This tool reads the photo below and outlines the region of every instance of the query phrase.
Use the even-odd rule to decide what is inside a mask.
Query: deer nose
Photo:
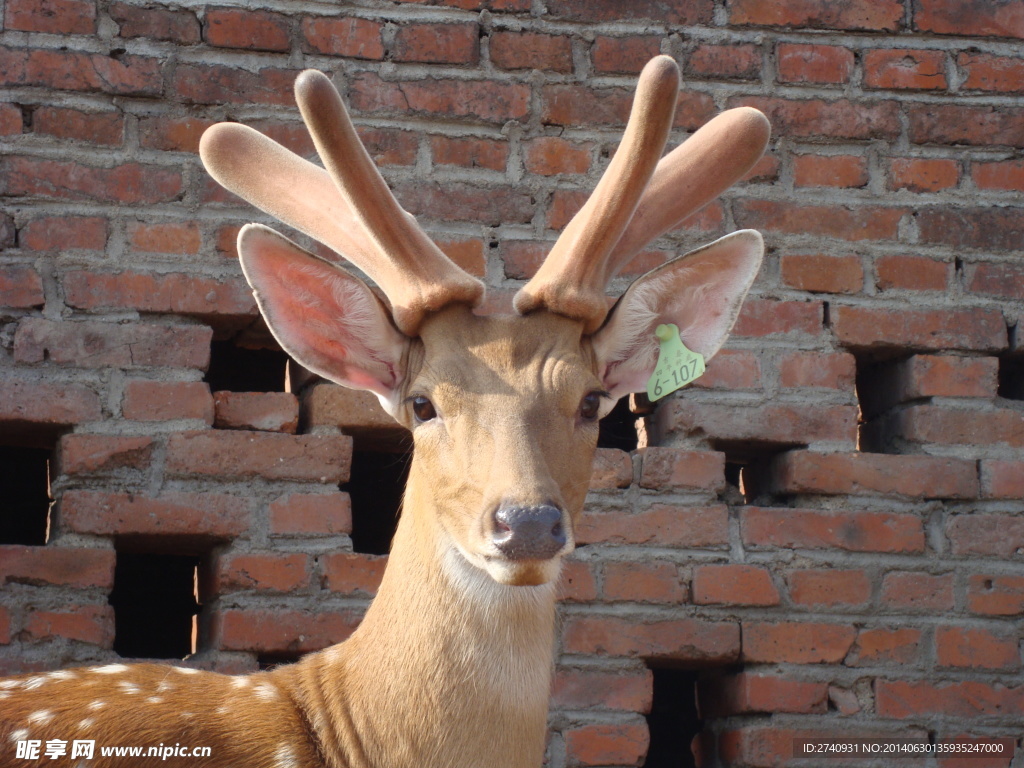
[[[493,541],[499,551],[510,560],[542,560],[551,558],[560,552],[566,545],[566,534],[562,519],[562,511],[556,507],[549,505],[538,506],[502,506],[494,513],[494,526]]]

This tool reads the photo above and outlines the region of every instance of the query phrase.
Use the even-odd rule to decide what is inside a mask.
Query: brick
[[[849,82],[854,68],[855,60],[853,52],[846,48],[835,46],[812,44],[792,44],[780,43],[777,48],[777,69],[780,82],[789,83],[830,84],[839,84]]]
[[[713,2],[709,0],[637,0],[629,6],[628,18],[632,21],[643,19],[650,19],[661,24],[682,25],[693,25],[711,22],[713,14]],[[547,10],[550,18],[586,23],[622,21],[624,12],[621,3],[616,0],[547,0]]]
[[[746,25],[839,30],[884,31],[894,32],[901,29],[904,13],[903,4],[895,0],[856,0],[838,5],[827,0],[813,0],[792,4],[775,4],[759,2],[755,0],[738,0],[729,5],[729,24],[734,25]]]
[[[6,4],[4,16],[4,29],[47,33],[61,35],[90,35],[96,32],[96,4],[87,0],[9,0]]]
[[[752,298],[745,301],[732,332],[735,336],[757,337],[792,335],[817,336],[821,334],[824,321],[823,304],[819,301],[785,301]]]
[[[957,410],[931,405],[913,405],[880,419],[877,424],[872,424],[868,437],[871,441],[880,441],[885,444],[895,440],[915,444],[996,446],[1003,445],[1013,448],[1024,447],[1024,414],[1014,409],[994,409],[989,411]]]
[[[196,254],[201,244],[201,236],[196,222],[180,222],[155,224],[140,222],[130,222],[128,228],[128,236],[131,247],[136,250],[146,252],[177,254]]]
[[[698,705],[702,719],[716,719],[741,714],[766,713],[824,714],[828,707],[828,687],[826,683],[795,680],[775,675],[744,672],[705,680],[698,683]]]
[[[634,619],[599,615],[578,615],[563,621],[563,646],[566,653],[574,653],[652,658],[677,661],[708,662],[734,662],[739,658],[740,636],[739,626],[736,622],[704,620],[689,618],[670,620],[648,620],[640,623]]]
[[[1024,269],[1015,264],[995,263],[980,263],[968,267],[966,278],[968,290],[973,293],[1012,299],[1024,299]]]
[[[546,219],[546,225],[549,229],[560,230],[564,228],[585,204],[590,195],[586,192],[578,190],[558,189],[552,194]],[[550,246],[548,245],[535,266],[534,272],[539,265]]]
[[[795,100],[767,97],[732,97],[727,106],[751,106],[763,111],[772,123],[774,133],[795,138],[836,138],[854,140],[884,139],[895,140],[901,133],[898,103],[893,101],[873,102],[854,102],[844,99],[829,101],[817,99]]]
[[[982,494],[984,498],[1011,499],[1024,499],[1024,462],[1004,460],[986,459],[980,462]]]
[[[991,3],[984,0],[924,0],[914,11],[914,26],[918,31],[961,36],[988,36],[1020,38],[1024,37],[1024,19],[1014,3]]]
[[[41,277],[35,269],[26,265],[5,265],[0,267],[0,307],[18,308],[25,309],[44,306],[45,302],[45,296]]]
[[[21,110],[17,104],[3,103],[0,106],[0,135],[5,136],[9,136],[20,135],[23,131],[23,115]]]
[[[649,446],[641,449],[642,467],[639,485],[643,488],[672,491],[681,490],[701,490],[717,493],[725,489],[725,453],[710,451],[693,451],[657,446]]]
[[[119,25],[118,36],[125,38],[145,37],[155,40],[192,44],[199,42],[201,33],[199,21],[193,12],[181,9],[172,9],[161,6],[140,7],[114,1],[108,8],[109,15]]]
[[[250,431],[200,431],[176,433],[169,438],[167,447],[166,470],[170,476],[259,477],[269,480],[289,480],[328,484],[336,484],[348,479],[352,450],[352,439],[347,436],[317,435],[290,435]]]
[[[770,472],[770,487],[773,492],[783,494],[827,494],[831,495],[868,494],[892,495],[926,499],[941,498],[976,498],[978,491],[977,469],[974,460],[925,456],[904,456],[861,452],[820,454],[812,451],[797,450],[782,453],[772,461]]]
[[[919,629],[904,627],[897,628],[879,627],[860,630],[853,648],[844,663],[849,666],[873,666],[878,664],[911,665],[917,658],[920,650],[922,633]]]
[[[0,644],[8,645],[11,641],[11,617],[9,609],[4,606],[0,606]],[[8,674],[5,670],[3,674]]]
[[[504,273],[507,278],[525,280],[533,276],[543,262],[550,250],[552,243],[542,242],[506,240],[500,243],[499,249],[500,259],[504,266]]]
[[[476,64],[479,60],[479,28],[477,24],[441,23],[434,24],[420,23],[406,23],[399,27],[394,39],[392,54],[395,61],[440,64]]]
[[[875,349],[892,348],[926,350],[944,350],[948,349],[991,352],[1005,349],[1008,343],[1005,323],[1000,312],[984,308],[931,310],[923,309],[893,309],[873,307],[833,306],[831,313],[831,326],[836,339],[844,346],[859,349]]]
[[[871,580],[866,571],[859,569],[830,569],[805,569],[790,571],[786,577],[790,598],[795,605],[832,608],[839,607],[864,607],[871,598]]]
[[[353,109],[362,112],[408,115],[420,114],[443,115],[446,119],[463,118],[502,124],[511,119],[524,119],[529,113],[530,87],[516,83],[496,83],[492,81],[452,80],[431,79],[410,81],[386,81],[371,72],[354,75],[350,81],[349,101]]]
[[[541,89],[541,122],[546,125],[556,125],[576,127],[591,126],[624,126],[627,122],[632,101],[632,92],[624,89],[594,88],[582,85],[548,85]],[[716,111],[713,101],[707,94],[692,92],[681,92],[673,126],[694,131],[712,118]]]
[[[832,624],[812,622],[782,622],[778,623],[746,622],[743,626],[743,644],[742,657],[745,662],[814,664],[819,663],[837,664],[842,661],[852,646],[857,634],[856,628],[848,624]]]
[[[14,341],[14,357],[17,362],[36,363],[46,360],[59,365],[68,364],[83,368],[166,366],[205,370],[209,362],[209,347],[213,332],[208,327],[161,325],[138,322],[119,324],[99,321],[59,322],[38,318],[28,318],[19,322]]]
[[[895,190],[904,189],[920,193],[937,192],[955,187],[959,180],[959,168],[956,160],[936,158],[895,158],[889,164],[889,188]]]
[[[760,46],[750,44],[724,45],[701,44],[694,48],[686,59],[684,67],[686,74],[699,77],[744,80],[756,80],[760,78],[762,59]]]
[[[107,238],[107,220],[101,217],[59,216],[48,216],[31,220],[21,228],[19,235],[19,245],[23,248],[38,251],[81,249],[100,250],[105,249]]]
[[[125,419],[143,421],[166,421],[178,419],[188,419],[201,420],[210,426],[214,422],[214,404],[208,385],[204,382],[172,382],[141,380],[131,380],[126,383],[122,404],[122,414]]]
[[[645,510],[631,513],[617,512],[592,512],[585,510],[576,527],[576,544],[603,543],[632,544],[648,544],[671,547],[724,548],[728,541],[728,526],[727,511],[724,506],[690,507],[656,504]]]
[[[855,552],[919,553],[924,551],[925,541],[922,519],[916,514],[856,511],[834,512],[785,508],[744,507],[741,511],[741,531],[744,544],[750,547],[780,547],[790,549],[836,549]]]
[[[977,52],[962,52],[957,55],[956,63],[964,74],[961,89],[1003,93],[1024,93],[1024,59],[1012,58]]]
[[[596,600],[598,596],[597,580],[592,567],[589,563],[578,560],[571,556],[564,561],[557,587],[556,600],[564,602],[591,602]]]
[[[100,419],[102,410],[100,398],[93,390],[83,385],[68,383],[40,383],[7,380],[0,389],[0,426],[12,432],[26,428],[34,432],[47,432],[47,428],[64,427]]]
[[[355,436],[363,444],[368,440],[377,443],[408,444],[411,439],[408,429],[398,423],[384,410],[376,396],[369,392],[353,390],[330,383],[319,382],[301,391],[300,412],[307,429],[319,426],[336,426],[347,434]]]
[[[860,257],[853,255],[800,254],[786,254],[781,257],[781,276],[784,283],[791,287],[806,291],[843,294],[855,294],[862,290],[864,282],[864,273]]]
[[[361,615],[352,611],[333,611],[326,613],[281,609],[227,609],[215,616],[215,646],[222,650],[262,653],[302,653],[316,651],[346,640],[358,625]]]
[[[58,638],[86,643],[108,649],[112,647],[114,636],[114,610],[108,605],[81,605],[58,611],[35,610],[30,613],[24,627],[28,640],[35,641]]]
[[[235,495],[214,493],[168,492],[153,496],[136,493],[111,493],[87,490],[68,490],[58,501],[61,527],[67,531],[105,536],[157,535],[162,536],[176,536],[205,541],[234,538],[250,528],[250,500]]]
[[[553,137],[542,137],[524,142],[524,166],[528,172],[545,176],[564,174],[585,174],[590,170],[593,145],[589,143],[582,144],[551,136]]]
[[[990,398],[996,395],[998,384],[998,359],[993,357],[967,357],[936,355],[915,355],[895,365],[899,403],[926,397],[973,397]]]
[[[236,429],[278,432],[293,434],[297,431],[299,410],[297,398],[290,393],[280,392],[239,392],[222,391],[214,393],[215,427],[222,429]]]
[[[866,158],[854,155],[812,155],[794,155],[793,162],[794,184],[798,187],[816,187],[861,188],[868,184],[868,172]]]
[[[687,591],[681,580],[678,567],[674,563],[662,562],[611,562],[604,565],[603,592],[605,599],[615,601],[678,604],[686,601]]]
[[[0,85],[50,88],[58,90],[97,92],[113,95],[159,97],[164,87],[160,58],[132,55],[124,55],[116,58],[106,55],[56,49],[20,49],[0,48]]]
[[[1021,665],[1017,645],[1019,640],[1014,634],[995,633],[979,628],[968,628],[957,626],[939,626],[935,631],[936,662],[939,666],[1007,671],[1019,670]]]
[[[364,126],[357,130],[360,139],[370,156],[378,166],[410,166],[415,164],[419,144],[419,140],[415,133],[408,131],[377,129],[372,129]],[[296,132],[304,131],[304,128],[295,127]]]
[[[1019,717],[1024,710],[1024,686],[1006,686],[1000,683],[995,684],[972,680],[948,683],[937,683],[930,681],[910,681],[877,679],[874,686],[876,710],[879,717],[905,719],[932,715],[961,718],[999,717]]]
[[[509,151],[508,142],[476,138],[458,138],[443,136],[432,136],[430,140],[431,154],[434,163],[444,165],[454,165],[471,168],[481,168],[498,171],[506,170]]]
[[[174,71],[170,85],[170,94],[185,104],[213,105],[224,104],[248,104],[253,103],[294,108],[293,85],[299,71],[267,67],[254,72],[243,68],[217,64],[202,64],[180,63]]]
[[[595,72],[605,73],[638,74],[650,59],[660,54],[662,37],[658,35],[633,35],[625,37],[613,37],[597,35],[591,47],[591,58]]]
[[[124,135],[124,117],[119,111],[99,112],[88,112],[60,107],[42,106],[34,111],[32,117],[32,133],[68,140],[81,141],[104,146],[117,146],[123,143]]]
[[[359,553],[340,552],[327,554],[323,559],[324,579],[325,587],[334,592],[372,596],[376,595],[380,585],[388,559],[387,555],[375,555]]]
[[[72,547],[0,545],[0,583],[8,584],[51,585],[66,586],[78,589],[100,588],[107,590],[113,588],[115,556],[114,549],[95,549],[80,547]]]
[[[1002,107],[944,104],[919,105],[908,108],[909,121],[908,136],[913,144],[922,144],[993,146],[1005,145],[1018,148],[1024,146],[1024,109]]]
[[[290,35],[287,17],[276,13],[235,8],[208,8],[205,13],[204,38],[211,46],[256,50],[284,52],[290,50]]]
[[[400,204],[411,214],[442,221],[464,222],[468,221],[490,226],[530,223],[533,218],[537,203],[534,197],[520,188],[512,186],[490,187],[458,182],[435,183],[409,182],[395,185],[393,191]]]
[[[621,450],[609,448],[598,448],[595,453],[592,464],[592,473],[589,486],[593,490],[610,490],[620,488],[627,488],[631,485],[633,477],[632,459],[630,454]]]
[[[279,498],[270,505],[270,530],[272,534],[279,535],[331,534],[350,533],[352,528],[351,503],[347,493],[336,492],[324,494],[307,494],[295,493]]]
[[[798,351],[783,353],[778,361],[779,385],[784,388],[810,388],[817,387],[849,392],[854,391],[856,367],[854,357],[847,353],[807,352]]]
[[[945,75],[945,55],[943,51],[912,49],[866,50],[863,55],[863,63],[865,76],[864,83],[867,88],[930,90],[947,88],[948,84]]]
[[[351,17],[305,17],[301,26],[306,51],[348,58],[371,60],[381,60],[385,54],[382,36],[383,25],[376,21]]]
[[[976,162],[971,164],[971,171],[972,179],[976,186],[982,189],[991,190],[1016,192],[1024,189],[1024,160],[1010,160],[1006,161],[986,162]]]
[[[38,197],[62,200],[145,205],[175,201],[183,191],[181,171],[129,162],[110,168],[89,167],[76,162],[12,156],[0,159],[0,172],[4,178],[0,183],[0,192],[15,197]]]
[[[215,566],[216,574],[215,594],[220,595],[231,592],[251,590],[266,592],[288,593],[305,588],[309,585],[308,555],[300,553],[241,553],[222,556],[217,559]]]
[[[906,612],[920,612],[935,613],[952,610],[954,606],[953,583],[953,574],[932,575],[925,572],[887,572],[882,580],[881,591],[881,602],[883,606]]]
[[[606,723],[592,724],[569,727],[563,732],[569,766],[637,765],[646,755],[649,744],[649,735],[646,721],[612,724]]]
[[[470,274],[481,278],[485,277],[487,262],[483,240],[479,238],[461,239],[441,239],[435,238],[435,244],[459,267]]]
[[[854,406],[828,405],[768,405],[746,406],[703,403],[685,399],[675,399],[667,404],[664,424],[674,432],[684,435],[699,435],[708,440],[735,441],[753,441],[761,443],[792,445],[821,441],[856,443],[857,410]]]
[[[834,238],[857,242],[868,240],[897,240],[899,236],[899,224],[907,209],[873,205],[841,206],[809,205],[773,200],[740,199],[733,202],[733,209],[739,226],[784,234],[795,234]]]
[[[761,363],[757,353],[743,350],[720,350],[707,364],[706,372],[692,384],[696,388],[726,390],[761,389]]]
[[[967,607],[970,612],[981,615],[994,616],[1018,616],[1024,613],[1024,576],[1009,575],[972,574],[969,579],[967,593]]]
[[[699,604],[718,604],[744,606],[766,606],[779,604],[780,599],[778,591],[772,581],[770,572],[766,569],[758,566],[737,564],[724,564],[722,565],[705,565],[694,568],[692,590],[694,603]]]
[[[65,434],[58,443],[56,457],[56,473],[67,475],[76,475],[113,472],[121,469],[130,470],[143,470],[149,467],[154,447],[153,438],[146,436],[83,434]]]
[[[876,285],[881,291],[895,289],[945,291],[947,286],[951,266],[946,262],[921,256],[909,255],[885,255],[877,258],[875,263]]]
[[[959,248],[983,249],[987,251],[1012,250],[1024,234],[1024,209],[1002,208],[965,208],[960,209],[924,208],[918,214],[920,238],[923,243],[948,245]]]
[[[491,62],[498,68],[507,70],[526,69],[535,69],[569,74],[573,70],[571,40],[568,35],[555,35],[524,31],[510,31],[496,30],[489,37],[489,49]]]
[[[556,668],[552,696],[552,706],[556,709],[581,710],[597,710],[606,709],[642,713],[649,713],[652,702],[653,688],[653,676],[650,670],[643,667],[608,671],[586,667],[579,669]]]

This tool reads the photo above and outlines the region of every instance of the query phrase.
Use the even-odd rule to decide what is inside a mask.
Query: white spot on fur
[[[45,676],[35,676],[25,680],[22,687],[26,690],[33,690],[40,687],[47,682]]]
[[[124,693],[131,695],[136,694],[140,692],[140,688],[135,684],[131,682],[127,681],[120,681],[118,685]]]
[[[0,700],[2,700],[10,697],[11,693],[8,691],[0,691]]]
[[[89,704],[87,708],[92,711],[95,711],[103,708],[106,706],[106,702],[102,700],[95,700]]]
[[[278,698],[276,687],[270,683],[264,682],[255,686],[254,691],[255,695],[260,699],[264,701],[272,701]]]
[[[252,680],[247,676],[235,676],[232,681],[232,686],[239,689],[248,687],[252,684]]]
[[[291,747],[287,744],[281,744],[275,752],[275,761],[274,768],[298,768],[298,763]]]
[[[8,689],[18,687],[20,686],[20,680],[6,680],[0,681],[0,689]]]
[[[215,714],[222,715],[226,715],[230,712],[230,708],[225,705],[221,705],[215,710]]]
[[[173,684],[167,681],[161,681],[156,687],[156,692],[166,692],[171,690],[174,688]]]
[[[182,712],[181,715],[182,718],[193,718],[196,714],[192,712]]]
[[[25,719],[28,724],[41,724],[45,725],[51,721],[53,717],[53,713],[48,710],[39,710],[32,713]]]
[[[100,674],[116,674],[125,672],[130,668],[126,665],[122,664],[112,664],[93,668],[89,671]]]
[[[71,680],[77,677],[73,672],[66,670],[55,670],[44,676],[52,680],[58,681]]]
[[[85,730],[91,728],[95,723],[94,719],[90,718],[85,718],[78,723],[78,730]]]
[[[10,741],[13,742],[22,741],[28,739],[29,734],[28,730],[23,728],[12,731],[10,735]]]
[[[156,696],[152,696],[145,699],[146,703],[155,704],[161,703],[164,698]]]
[[[193,675],[198,674],[200,670],[192,668],[174,667],[173,669],[178,672],[182,674]]]

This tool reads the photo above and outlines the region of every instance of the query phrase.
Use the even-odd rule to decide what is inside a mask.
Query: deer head
[[[307,70],[296,80],[295,97],[326,169],[322,169],[241,124],[220,124],[206,131],[199,149],[208,171],[226,188],[344,256],[377,283],[386,301],[346,269],[311,254],[266,226],[247,225],[237,239],[242,267],[271,330],[284,349],[306,368],[341,385],[374,392],[394,418],[412,430],[415,452],[402,518],[425,533],[418,546],[435,548],[436,559],[454,569],[486,572],[496,582],[511,585],[551,584],[557,576],[561,557],[573,549],[573,527],[586,493],[600,419],[623,394],[644,390],[659,349],[653,330],[661,323],[675,323],[685,344],[708,359],[721,347],[760,265],[763,244],[757,232],[741,231],[661,266],[634,282],[610,311],[605,292],[609,281],[639,249],[680,223],[742,176],[761,155],[770,132],[766,119],[754,109],[728,110],[662,159],[675,111],[679,80],[676,64],[664,55],[651,61],[642,73],[625,136],[591,198],[562,233],[540,270],[514,297],[515,316],[477,314],[485,287],[450,261],[397,203],[361,143],[337,91],[324,74]]]

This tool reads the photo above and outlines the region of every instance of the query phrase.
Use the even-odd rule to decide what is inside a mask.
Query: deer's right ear
[[[243,228],[238,237],[238,249],[242,267],[269,328],[284,350],[306,368],[343,386],[375,392],[389,412],[394,412],[398,391],[404,376],[403,363],[410,340],[393,326],[388,311],[365,283],[341,268],[311,254],[275,231],[260,225],[250,224]]]

